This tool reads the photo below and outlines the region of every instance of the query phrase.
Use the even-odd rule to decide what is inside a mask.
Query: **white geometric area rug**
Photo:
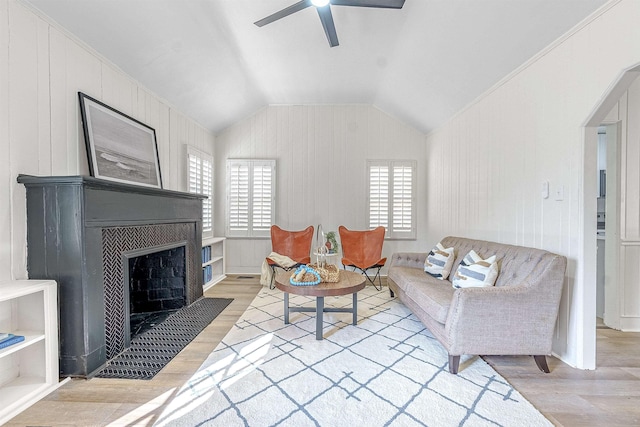
[[[291,313],[289,326],[284,324],[282,291],[263,289],[223,340],[193,376],[177,393],[157,421],[157,426],[351,426],[552,426],[550,422],[515,390],[510,384],[479,357],[462,357],[458,376],[448,373],[448,357],[442,347],[415,316],[396,298],[390,298],[388,290],[378,291],[368,285],[358,296],[358,326],[352,325],[352,313],[324,313],[324,340],[315,339],[315,313]],[[325,307],[351,307],[352,295],[340,297],[325,297]],[[290,305],[315,306],[315,298],[290,295]]]

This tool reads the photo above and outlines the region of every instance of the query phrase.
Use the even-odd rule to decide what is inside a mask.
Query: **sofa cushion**
[[[443,280],[447,279],[450,273],[455,257],[455,249],[452,247],[446,248],[439,242],[429,253],[425,261],[424,270],[425,272],[438,279]]]
[[[410,298],[417,304],[430,316],[437,321],[443,324],[446,322],[453,295],[456,289],[452,287],[450,281],[441,281],[428,276],[420,282],[407,287],[405,291],[406,296]]]
[[[433,278],[420,269],[406,266],[400,267],[395,266],[395,267],[389,269],[388,274],[388,279],[393,281],[401,290],[406,292],[407,288],[421,284],[428,278],[433,279]]]
[[[474,250],[470,250],[468,254],[463,258],[451,280],[454,288],[483,287],[493,286],[498,275],[498,265],[496,261],[496,254],[486,259],[482,259]]]

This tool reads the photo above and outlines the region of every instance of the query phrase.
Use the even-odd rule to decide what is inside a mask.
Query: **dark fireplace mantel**
[[[17,180],[26,186],[27,210],[27,267],[30,279],[52,279],[57,281],[59,289],[60,371],[62,376],[92,376],[117,352],[122,350],[121,293],[126,292],[122,277],[123,251],[164,245],[179,241],[186,241],[186,269],[187,273],[186,302],[190,304],[202,296],[202,278],[200,272],[200,253],[202,238],[202,196],[194,194],[112,182],[84,176],[56,176],[42,177],[19,175]]]

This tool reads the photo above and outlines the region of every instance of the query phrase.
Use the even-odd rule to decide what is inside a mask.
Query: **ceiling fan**
[[[358,7],[381,8],[400,9],[403,7],[405,0],[302,0],[294,4],[285,8],[254,23],[256,26],[261,27],[268,24],[312,6],[316,7],[319,16],[329,43],[331,48],[339,45],[336,31],[331,10],[331,6],[353,6]]]

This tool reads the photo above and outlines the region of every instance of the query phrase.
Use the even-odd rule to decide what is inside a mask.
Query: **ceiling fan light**
[[[311,2],[314,6],[319,7],[323,7],[329,4],[330,0],[311,0]]]

